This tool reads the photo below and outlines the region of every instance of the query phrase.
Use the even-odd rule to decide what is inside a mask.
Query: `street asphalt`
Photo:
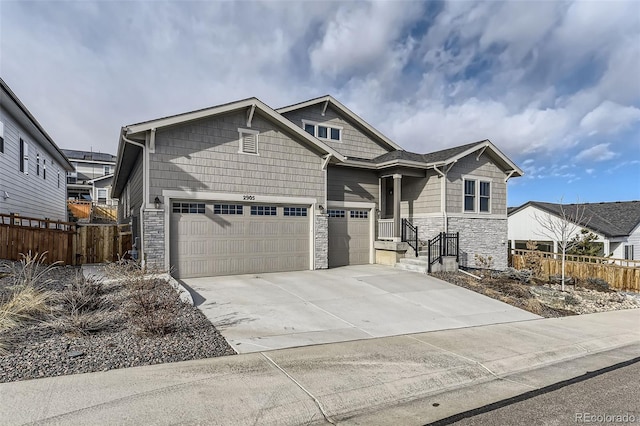
[[[640,309],[551,319],[542,319],[302,347],[175,363],[0,384],[0,424],[136,424],[290,425],[331,424],[385,425],[392,424],[421,425],[509,398],[604,367],[635,358],[640,352]]]

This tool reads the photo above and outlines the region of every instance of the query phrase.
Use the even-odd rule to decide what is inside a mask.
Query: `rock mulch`
[[[61,331],[56,319],[28,323],[16,328],[1,332],[0,337],[8,344],[9,354],[0,355],[0,382],[7,382],[46,377],[108,370],[122,368],[230,355],[236,354],[216,329],[197,308],[185,304],[181,305],[174,330],[162,336],[142,335],[124,312],[128,296],[128,290],[118,283],[105,281],[103,285],[105,300],[111,308],[109,329],[86,335],[65,333]],[[47,284],[47,289],[61,291],[81,272],[76,267],[60,267],[51,271],[48,278],[53,280]],[[0,297],[7,294],[7,277],[0,279]]]
[[[547,318],[594,313],[617,310],[640,308],[640,294],[604,289],[589,288],[589,285],[566,285],[563,292],[559,284],[533,280],[529,283],[525,283],[500,275],[492,276],[488,274],[479,280],[463,273],[437,273],[433,275],[440,279],[485,295]]]

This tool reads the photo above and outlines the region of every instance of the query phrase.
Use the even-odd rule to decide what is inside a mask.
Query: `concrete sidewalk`
[[[637,357],[640,352],[640,309],[552,319],[544,319],[304,347],[202,360],[0,384],[0,424],[38,423],[43,424],[290,424],[423,424],[558,382],[600,368]]]

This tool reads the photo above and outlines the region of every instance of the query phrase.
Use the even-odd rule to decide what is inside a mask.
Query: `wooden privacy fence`
[[[75,258],[73,248],[76,232],[74,223],[30,218],[11,215],[0,215],[0,259],[19,260],[20,254],[48,252],[47,257],[48,262],[60,261],[66,264],[75,264]]]
[[[0,215],[0,259],[19,260],[21,254],[27,254],[30,250],[33,254],[47,252],[47,262],[51,263],[59,261],[68,265],[77,265],[89,263],[100,263],[117,261],[126,251],[131,249],[132,237],[129,225],[113,225],[77,224],[70,222],[53,221],[5,215]]]
[[[586,256],[566,255],[565,273],[566,277],[573,277],[581,279],[598,278],[605,280],[612,287],[621,290],[640,292],[640,261]],[[525,254],[534,253],[540,256],[542,274],[546,276],[561,275],[562,271],[562,258],[561,254],[523,250],[513,250],[511,256],[511,266],[517,269],[525,269]]]

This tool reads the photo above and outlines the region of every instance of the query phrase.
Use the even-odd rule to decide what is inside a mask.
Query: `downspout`
[[[145,145],[139,142],[134,141],[129,139],[125,136],[125,130],[123,127],[121,134],[122,140],[127,143],[140,147],[142,149],[143,187],[143,201],[140,207],[139,217],[140,235],[140,246],[142,246],[138,248],[140,254],[139,257],[144,266],[145,261],[144,252],[145,245],[144,244],[144,222],[143,217],[144,209],[147,203],[148,198],[147,177],[145,171]]]

